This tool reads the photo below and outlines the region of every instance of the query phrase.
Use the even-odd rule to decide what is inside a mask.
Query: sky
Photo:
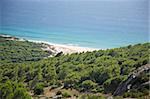
[[[74,28],[83,29],[94,30],[98,30],[109,29],[105,27],[109,27],[110,31],[116,27],[124,28],[128,27],[129,21],[130,23],[131,29],[134,29],[134,26],[137,25],[137,27],[142,28],[146,28],[148,23],[148,0],[1,0],[2,4],[2,10],[3,22],[5,23],[16,24],[22,22],[26,19],[26,24],[24,25],[30,24],[32,21],[32,26],[38,27],[37,24],[41,24],[43,26],[49,26],[67,28]],[[138,25],[141,24],[141,26]]]

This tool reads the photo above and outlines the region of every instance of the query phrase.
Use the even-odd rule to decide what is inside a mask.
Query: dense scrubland
[[[77,53],[65,55],[58,55],[54,57],[44,58],[51,54],[41,49],[42,45],[38,43],[35,43],[27,41],[8,40],[4,37],[0,37],[0,99],[31,99],[32,97],[36,98],[41,96],[47,98],[51,97],[44,94],[46,88],[49,88],[48,92],[55,90],[54,96],[58,98],[68,98],[91,99],[101,99],[106,98],[113,95],[120,83],[128,79],[129,75],[134,71],[144,65],[149,64],[149,53],[150,43],[131,45],[124,47],[97,51],[82,53]],[[137,98],[148,98],[149,92],[149,85],[145,85],[140,87],[137,87],[144,83],[149,81],[149,77],[150,73],[149,72],[145,72],[138,76],[127,91],[122,94],[118,96],[114,96],[114,98],[124,98],[128,97]]]

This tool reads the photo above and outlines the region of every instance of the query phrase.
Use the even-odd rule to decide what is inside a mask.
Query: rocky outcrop
[[[137,78],[143,73],[149,72],[150,70],[150,64],[146,64],[146,65],[140,67],[129,75],[127,79],[119,84],[119,85],[113,94],[115,96],[121,95],[125,92],[129,90],[130,90],[134,83],[135,81],[136,83]],[[140,85],[139,87],[142,86],[149,84],[150,84],[150,81],[146,82]]]

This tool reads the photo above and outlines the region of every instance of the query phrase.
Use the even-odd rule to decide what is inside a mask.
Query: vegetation
[[[15,62],[32,61],[37,61],[43,58],[44,57],[46,57],[50,55],[51,54],[47,52],[42,50],[41,47],[42,49],[43,45],[39,43],[40,44],[31,42],[27,41],[23,41],[13,40],[6,39],[9,37],[4,37],[0,36],[0,59],[1,61],[7,63],[12,62],[16,63]]]
[[[5,83],[1,83],[0,86],[0,93],[1,99],[31,99],[31,95],[30,97],[26,89],[22,83],[18,83],[7,80]]]
[[[86,95],[82,95],[78,98],[81,99],[105,99],[105,97],[100,95],[97,95],[85,94]]]
[[[43,83],[38,83],[35,85],[34,92],[36,95],[39,95],[43,93],[43,85],[44,87]]]
[[[112,49],[102,50],[90,52],[82,53],[76,53],[69,55],[62,55],[55,57],[47,58],[43,58],[49,55],[49,53],[42,50],[40,44],[24,41],[6,40],[6,38],[0,37],[0,95],[1,99],[29,99],[32,97],[28,94],[31,92],[34,92],[34,95],[38,95],[43,94],[44,88],[51,86],[59,87],[63,86],[63,89],[69,89],[67,88],[75,89],[81,93],[93,93],[93,95],[82,95],[79,97],[90,97],[86,99],[103,99],[103,96],[95,96],[94,93],[112,94],[120,83],[125,80],[130,73],[134,70],[143,65],[148,64],[149,60],[149,53],[148,49],[150,48],[150,43],[138,44],[133,46],[131,45],[124,47]],[[147,87],[143,87],[135,90],[131,89],[130,92],[126,92],[122,97],[144,97],[149,91],[148,87]],[[149,73],[147,73],[142,75],[142,76],[138,78],[139,83],[135,83],[135,85],[139,85],[149,80]],[[72,95],[67,91],[63,92],[57,92],[65,97],[69,97]],[[144,88],[144,92],[142,89]]]

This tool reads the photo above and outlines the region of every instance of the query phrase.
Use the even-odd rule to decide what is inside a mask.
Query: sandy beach
[[[46,50],[48,50],[54,52],[54,51],[59,52],[63,52],[63,54],[80,53],[83,52],[87,52],[87,51],[91,52],[92,51],[99,50],[101,49],[91,48],[86,47],[74,46],[70,45],[56,44],[48,42],[42,41],[29,40],[29,41],[39,43],[43,43],[45,46],[46,47],[41,49]]]

